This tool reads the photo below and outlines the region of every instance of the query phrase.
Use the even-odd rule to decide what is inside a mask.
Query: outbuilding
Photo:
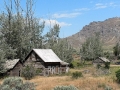
[[[110,65],[110,60],[106,59],[108,58],[102,57],[100,57],[98,58],[93,61],[93,65],[95,66],[99,66],[97,65],[101,66],[105,66],[106,63],[109,63]]]
[[[41,71],[39,74],[44,76],[54,74],[59,74],[68,72],[69,68],[68,65],[69,65],[68,63],[61,60],[60,59],[53,51],[52,49],[34,49],[30,51],[30,52],[26,57],[23,63],[23,65],[24,67],[28,65],[30,66],[31,65],[37,70]]]
[[[4,73],[10,76],[20,76],[21,72],[22,65],[19,59],[14,59],[12,60],[6,60],[4,64],[5,73],[4,71]]]

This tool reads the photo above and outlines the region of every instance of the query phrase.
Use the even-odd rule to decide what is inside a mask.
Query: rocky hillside
[[[71,36],[67,37],[67,38],[69,42],[73,47],[77,49],[78,48],[80,47],[82,43],[87,39],[85,38],[88,38],[97,32],[98,33],[100,33],[101,41],[102,39],[105,48],[112,48],[115,44],[117,41],[119,37],[120,39],[120,18],[116,17],[114,18],[110,18],[104,21],[96,21],[98,22],[94,21],[92,22],[88,25],[84,26],[82,30],[79,30],[81,31]]]

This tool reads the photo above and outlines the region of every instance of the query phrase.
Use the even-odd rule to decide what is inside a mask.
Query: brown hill
[[[114,18],[110,18],[104,21],[100,21],[96,22],[94,21],[89,24],[89,25],[84,26],[82,30],[79,30],[81,31],[71,36],[67,37],[67,39],[72,46],[77,49],[81,46],[81,45],[86,39],[87,38],[88,38],[97,32],[98,33],[100,33],[101,41],[102,39],[105,48],[108,49],[113,48],[113,47],[116,43],[117,42],[119,37],[120,37],[120,18],[116,17]]]

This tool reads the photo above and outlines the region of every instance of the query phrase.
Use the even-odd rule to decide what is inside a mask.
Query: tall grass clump
[[[33,83],[28,83],[30,82],[23,83],[23,80],[19,77],[9,77],[5,79],[4,80],[2,84],[1,86],[0,84],[0,90],[35,90],[34,85]]]
[[[68,86],[57,86],[52,90],[79,90],[74,86],[70,85]]]
[[[111,86],[107,85],[104,83],[101,84],[100,85],[99,83],[98,88],[103,88],[103,90],[113,90],[113,88]]]
[[[79,72],[77,71],[72,73],[72,78],[75,79],[82,77],[83,77],[82,72]]]

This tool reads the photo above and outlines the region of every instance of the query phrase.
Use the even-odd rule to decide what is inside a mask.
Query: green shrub
[[[105,86],[105,83],[100,83],[100,85],[99,83],[97,87],[100,88],[105,88],[106,84]]]
[[[83,66],[84,65],[77,60],[73,60],[70,64],[70,68],[79,68]]]
[[[73,72],[72,74],[72,78],[76,79],[83,76],[81,72],[75,71],[77,72]]]
[[[79,90],[74,86],[68,85],[70,86],[57,86],[52,90]]]
[[[118,83],[120,83],[120,68],[117,72],[116,70],[116,75]]]
[[[35,84],[27,82],[22,85],[22,90],[35,90],[34,85]]]
[[[26,66],[22,69],[22,76],[27,80],[28,80],[32,79],[35,75],[36,74],[35,69],[31,64],[30,66],[28,65]]]
[[[34,84],[32,83],[26,82],[28,83],[23,83],[23,80],[19,77],[11,77],[4,79],[2,86],[1,84],[0,86],[0,90],[36,90],[34,88]]]
[[[111,87],[107,85],[106,85],[104,89],[105,90],[113,90],[112,87]]]
[[[39,68],[37,69],[36,70],[35,74],[38,75],[43,71]]]
[[[103,88],[105,90],[113,90],[111,86],[104,84],[106,83],[100,83],[102,84],[98,84],[98,88]]]
[[[109,69],[110,67],[110,62],[105,62],[105,69]]]
[[[71,68],[75,68],[74,67],[73,63],[70,63],[69,67]]]

